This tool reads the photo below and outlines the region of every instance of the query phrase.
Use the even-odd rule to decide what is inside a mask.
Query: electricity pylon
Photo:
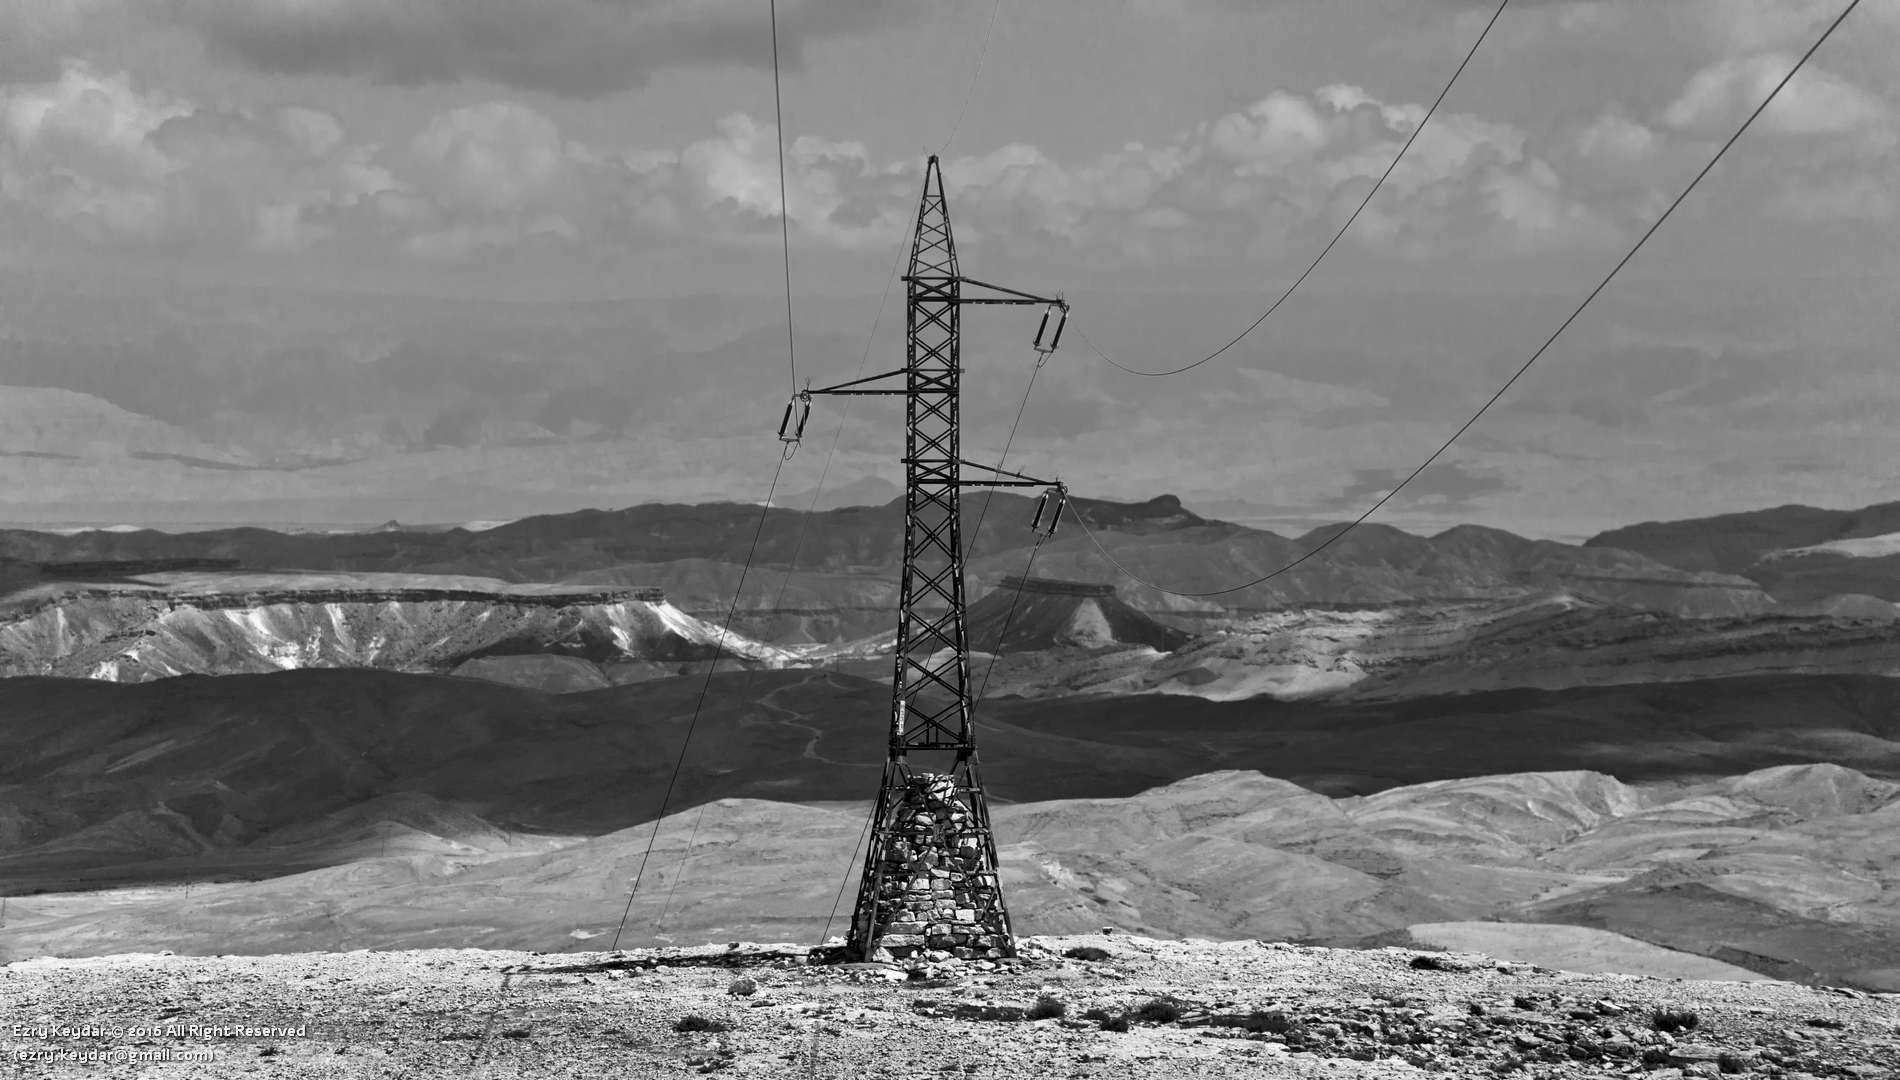
[[[1034,527],[1052,532],[1066,493],[1062,485],[960,458],[960,309],[969,304],[1045,305],[1034,348],[1043,355],[1055,350],[1068,312],[1067,302],[976,281],[960,275],[938,160],[929,157],[908,272],[907,363],[900,369],[796,395],[788,409],[779,435],[792,443],[803,433],[812,394],[902,395],[907,405],[905,541],[887,762],[876,806],[846,950],[867,960],[882,949],[897,959],[937,950],[964,958],[1014,956],[1014,939],[999,883],[996,849],[979,772],[973,730],[959,493],[963,487],[1047,487]],[[965,478],[966,467],[988,475]],[[902,387],[877,384],[901,377]]]

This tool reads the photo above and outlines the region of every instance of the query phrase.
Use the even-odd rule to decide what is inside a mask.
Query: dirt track
[[[149,956],[27,961],[0,968],[0,1044],[16,1075],[62,1077],[664,1076],[930,1078],[958,1075],[1007,1078],[1410,1077],[1425,1071],[1454,1076],[1585,1077],[1644,1074],[1660,1080],[1733,1071],[1762,1077],[1900,1077],[1900,1001],[1775,983],[1696,982],[1566,974],[1459,954],[1337,951],[1258,942],[1163,942],[1117,934],[1023,939],[1024,961],[992,972],[965,966],[914,979],[884,968],[815,967],[753,947],[553,956],[461,950],[212,958]],[[19,1060],[64,1051],[172,1056],[159,1062]],[[1652,1018],[1659,1006],[1694,1014],[1695,1028],[1664,1034]],[[1023,1015],[1043,995],[1061,1003],[1067,1015],[1032,1020]],[[724,1031],[676,1031],[689,1014],[730,1026]],[[1130,1019],[1126,1031],[1084,1017],[1091,1008]],[[1106,950],[1103,961],[1064,958],[1076,946]],[[191,1036],[190,1027],[239,1026],[240,1031]],[[730,993],[740,978],[756,984],[751,994]],[[159,1025],[157,1036],[114,1029]]]

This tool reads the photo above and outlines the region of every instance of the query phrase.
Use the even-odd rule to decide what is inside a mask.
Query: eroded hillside
[[[134,683],[183,674],[240,674],[315,667],[356,667],[419,672],[448,672],[473,659],[543,654],[574,657],[600,664],[704,659],[723,654],[767,664],[785,664],[790,655],[680,612],[655,589],[590,589],[513,585],[491,579],[371,574],[158,573],[106,583],[51,583],[8,596],[0,623],[0,674],[52,675]]]

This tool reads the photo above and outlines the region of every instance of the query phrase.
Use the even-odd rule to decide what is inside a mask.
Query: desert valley
[[[1900,590],[1887,549],[1900,509],[1760,511],[1745,521],[1648,524],[1572,546],[1464,526],[1429,537],[1367,526],[1335,547],[1333,558],[1222,605],[1166,603],[1115,580],[1083,536],[1053,540],[1022,583],[1024,501],[1001,496],[972,572],[972,665],[988,678],[977,716],[1005,881],[1020,933],[1070,934],[1110,927],[1151,936],[1485,949],[1527,962],[1561,964],[1581,928],[1662,974],[1709,970],[1886,992],[1900,991],[1900,665],[1891,650]],[[736,535],[756,507],[655,505],[449,530],[6,533],[0,800],[6,960],[164,950],[196,954],[461,947],[585,952],[613,935],[649,839],[654,845],[623,945],[738,939],[818,943],[841,930],[833,904],[854,863],[884,755],[879,729],[889,698],[893,505],[772,513],[731,633],[719,633],[739,551],[680,537]],[[1166,496],[1135,505],[1078,501],[1101,543],[1137,573],[1173,580],[1257,565],[1310,542],[1205,518]],[[668,771],[684,751],[676,794],[652,836]]]

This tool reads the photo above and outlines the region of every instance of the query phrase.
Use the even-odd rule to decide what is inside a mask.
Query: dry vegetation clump
[[[1052,996],[1044,994],[1039,996],[1026,1015],[1029,1020],[1059,1019],[1067,1015],[1068,1007],[1066,1003]]]
[[[1699,1018],[1694,1011],[1664,1006],[1653,1011],[1651,1015],[1651,1025],[1655,1030],[1670,1034],[1693,1030],[1699,1025]]]
[[[1149,1000],[1137,1008],[1134,1015],[1145,1022],[1164,1024],[1172,1023],[1179,1019],[1182,1011],[1180,1003],[1172,999],[1156,997]]]
[[[674,1030],[678,1032],[711,1032],[716,1033],[728,1031],[731,1026],[724,1021],[705,1017],[695,1014],[689,1014],[680,1018],[674,1025]]]
[[[1283,1011],[1275,1010],[1267,1011],[1255,1010],[1243,1017],[1215,1017],[1211,1022],[1215,1026],[1239,1028],[1253,1034],[1286,1034],[1296,1027],[1296,1022]]]

